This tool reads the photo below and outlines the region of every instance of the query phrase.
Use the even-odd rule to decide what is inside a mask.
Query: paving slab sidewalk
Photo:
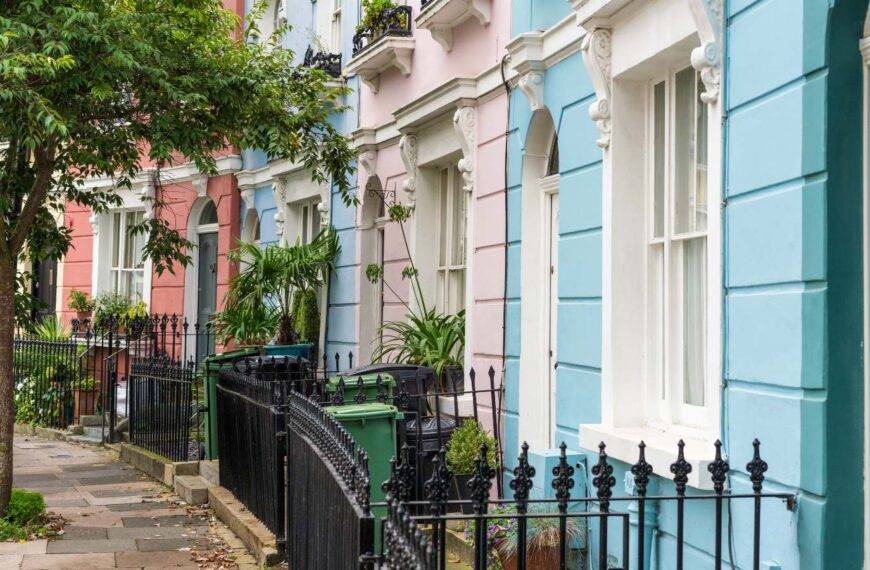
[[[61,515],[68,521],[61,537],[24,543],[0,543],[0,568],[93,570],[107,568],[257,568],[255,561],[236,537],[206,509],[185,505],[167,488],[118,459],[108,450],[82,447],[68,442],[39,440],[31,437],[16,435],[14,447],[15,486],[44,492],[48,510]]]

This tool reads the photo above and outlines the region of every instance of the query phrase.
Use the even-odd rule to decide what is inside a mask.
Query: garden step
[[[79,420],[80,426],[91,427],[102,426],[102,417],[99,415],[81,415]]]
[[[201,505],[209,502],[208,487],[208,482],[200,476],[190,475],[176,475],[174,479],[174,484],[175,492],[186,502],[193,505]]]
[[[209,483],[213,485],[220,485],[219,476],[219,464],[217,460],[203,460],[199,462],[199,471],[201,476]]]

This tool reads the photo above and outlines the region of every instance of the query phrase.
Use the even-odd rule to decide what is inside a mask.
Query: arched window
[[[558,135],[554,133],[550,148],[549,156],[547,166],[546,176],[553,176],[559,174],[559,158]]]
[[[198,224],[201,225],[215,224],[218,223],[218,218],[215,205],[213,202],[209,201],[204,207],[200,215]]]

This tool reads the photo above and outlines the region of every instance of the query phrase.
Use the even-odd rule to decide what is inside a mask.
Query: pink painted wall
[[[466,342],[471,346],[471,362],[466,362],[466,368],[473,366],[483,381],[490,366],[496,370],[496,385],[500,384],[503,373],[503,320],[505,289],[505,153],[507,122],[507,97],[502,93],[476,106],[477,146],[474,188],[472,198],[473,234],[467,237],[473,242],[473,256],[467,263],[467,277],[473,286],[473,306],[466,308],[470,318]],[[378,94],[361,83],[360,127],[375,128],[392,120],[394,111],[456,77],[476,77],[501,63],[505,45],[510,38],[510,2],[492,0],[492,22],[484,28],[475,20],[470,20],[454,30],[454,47],[449,53],[433,40],[428,31],[414,29],[415,46],[411,74],[406,78],[393,69],[381,74]],[[385,238],[385,280],[406,300],[408,296],[408,281],[401,278],[401,271],[408,261],[398,228],[387,226]],[[408,202],[401,189],[407,176],[396,141],[378,151],[376,169],[385,191],[396,191],[400,201]],[[388,292],[385,296],[384,321],[403,319],[406,310],[396,296]],[[360,170],[360,187],[364,188],[369,176],[365,170]],[[420,0],[411,0],[414,17],[419,14]],[[418,223],[432,223],[432,220],[418,220]],[[366,282],[363,274],[359,282]]]

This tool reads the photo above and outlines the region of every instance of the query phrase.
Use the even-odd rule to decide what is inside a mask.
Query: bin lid
[[[385,388],[395,386],[395,379],[388,373],[382,373],[380,374],[370,374],[362,375],[363,383],[364,387],[373,387],[377,385],[377,379],[379,375]],[[360,375],[348,376],[342,376],[329,377],[328,384],[328,388],[337,388],[340,379],[343,378],[346,390],[356,388]]]
[[[230,361],[232,361],[250,356],[259,354],[259,349],[256,347],[249,347],[217,354],[213,354],[206,357],[206,362],[211,363],[220,363]]]
[[[398,413],[398,409],[394,406],[381,403],[368,403],[364,404],[352,404],[341,406],[330,406],[323,409],[339,421],[356,420],[365,420],[385,418],[395,418]]]

